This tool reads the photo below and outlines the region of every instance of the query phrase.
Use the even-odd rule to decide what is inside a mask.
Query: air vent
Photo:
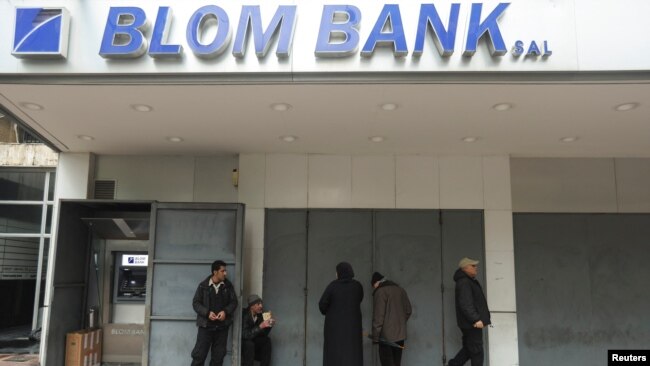
[[[115,194],[116,180],[96,180],[95,182],[94,199],[115,199]]]

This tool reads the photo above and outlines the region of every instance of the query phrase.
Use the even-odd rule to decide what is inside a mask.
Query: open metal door
[[[45,359],[48,365],[55,366],[63,366],[65,362],[66,334],[83,328],[85,316],[87,287],[88,268],[90,248],[89,244],[89,230],[79,218],[88,215],[91,210],[75,203],[62,200],[60,204],[52,285],[49,308],[49,321],[45,341],[47,342]]]
[[[153,206],[151,226],[153,253],[150,257],[146,308],[145,329],[145,348],[143,354],[143,365],[160,366],[189,364],[191,359],[190,355],[196,339],[196,315],[192,307],[192,299],[199,282],[208,277],[211,273],[210,266],[213,261],[219,259],[227,263],[228,277],[238,293],[238,300],[241,305],[242,275],[242,253],[244,210],[243,204],[169,203],[160,203]],[[228,349],[228,355],[224,360],[224,365],[238,365],[240,345],[241,311],[239,306],[235,313],[234,323],[230,330]]]

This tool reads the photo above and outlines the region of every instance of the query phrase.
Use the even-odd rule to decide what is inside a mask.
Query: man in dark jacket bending
[[[378,343],[379,358],[382,366],[401,366],[402,351],[407,334],[407,329],[406,324],[412,312],[411,304],[405,290],[393,282],[386,279],[378,272],[374,272],[371,279],[371,284],[374,288],[373,295],[373,304],[372,337],[373,341]]]
[[[192,353],[192,366],[203,366],[208,353],[211,349],[211,357],[210,366],[222,366],[227,349],[228,328],[233,323],[233,315],[237,305],[237,298],[232,284],[227,279],[226,263],[218,259],[211,266],[212,274],[200,283],[193,298],[193,308],[197,315],[196,323],[198,328],[196,343]]]
[[[270,339],[268,336],[274,323],[274,319],[270,315],[270,313],[263,313],[263,304],[262,299],[257,295],[253,294],[248,297],[248,307],[243,309],[242,320],[242,366],[253,366],[255,360],[260,361],[260,366],[270,366],[272,348]]]
[[[478,261],[465,257],[459,261],[459,268],[454,275],[454,279],[456,283],[455,292],[456,311],[457,323],[463,335],[462,340],[463,347],[454,358],[449,361],[448,366],[461,366],[471,359],[471,366],[482,366],[484,358],[483,346],[482,329],[491,323],[489,310],[484,293],[479,283],[476,278]]]

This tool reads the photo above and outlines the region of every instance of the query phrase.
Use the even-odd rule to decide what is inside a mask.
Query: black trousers
[[[484,361],[483,342],[483,338],[482,329],[473,328],[471,329],[461,329],[463,335],[462,338],[462,342],[463,346],[453,359],[449,360],[448,366],[462,366],[469,360],[471,360],[471,366],[482,366]]]
[[[378,346],[379,356],[380,362],[382,366],[401,366],[402,349],[400,348],[382,344],[380,343]],[[404,346],[404,341],[395,342],[401,346]]]
[[[254,338],[253,340],[242,340],[242,366],[253,366],[255,360],[259,361],[261,366],[270,366],[272,348],[270,339],[267,335]]]
[[[192,358],[191,366],[204,366],[209,351],[211,351],[211,355],[210,366],[222,366],[227,350],[227,346],[228,328],[220,329],[211,329],[202,327],[198,327],[197,337],[195,346],[191,354]]]

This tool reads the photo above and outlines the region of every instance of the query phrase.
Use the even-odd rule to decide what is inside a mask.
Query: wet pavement
[[[31,326],[27,325],[28,326],[20,326],[0,329],[0,354],[38,354],[39,352],[40,342],[36,340],[30,339],[30,335],[32,332]]]
[[[39,365],[38,356],[40,346],[40,342],[36,340],[30,339],[31,331],[31,326],[19,326],[0,329],[0,366],[24,366]]]

